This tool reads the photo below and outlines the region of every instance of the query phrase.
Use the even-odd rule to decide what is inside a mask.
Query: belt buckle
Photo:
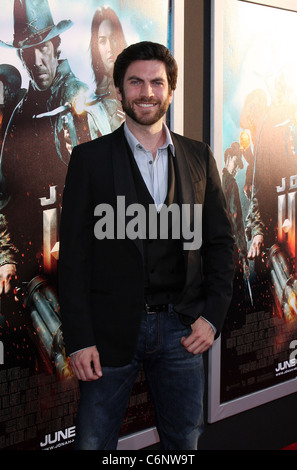
[[[161,312],[171,311],[172,304],[162,304],[149,306],[151,305],[147,304],[146,305],[146,310],[147,314],[157,314]]]
[[[156,311],[150,310],[151,306],[150,308],[150,305],[146,304],[146,313],[149,314],[149,315],[159,313]]]

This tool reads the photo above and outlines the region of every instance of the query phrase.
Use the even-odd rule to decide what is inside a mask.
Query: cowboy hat
[[[13,42],[8,42],[0,41],[0,46],[21,49],[27,48],[41,44],[57,36],[70,28],[73,24],[71,20],[65,20],[61,21],[56,25],[54,24],[51,12],[49,7],[48,0],[15,0],[14,5],[14,37]]]

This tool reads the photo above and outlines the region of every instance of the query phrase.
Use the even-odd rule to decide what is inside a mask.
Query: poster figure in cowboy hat
[[[58,250],[58,229],[62,195],[66,173],[72,147],[78,143],[95,138],[110,132],[108,117],[101,99],[91,95],[87,85],[81,82],[73,73],[66,59],[60,60],[60,35],[72,26],[71,20],[64,20],[55,25],[47,0],[14,0],[14,37],[11,43],[0,41],[0,46],[15,49],[30,79],[26,94],[14,110],[7,129],[1,152],[0,189],[0,294],[7,294],[2,297],[1,313],[9,326],[24,316],[22,309],[23,297],[21,302],[15,302],[15,295],[10,295],[13,287],[21,297],[27,286],[32,293],[32,281],[34,286],[45,285],[36,280],[45,279],[49,285],[55,284]],[[39,333],[41,329],[34,318]],[[13,328],[18,331],[18,325]],[[28,312],[32,306],[28,305]],[[6,303],[4,307],[3,297]]]

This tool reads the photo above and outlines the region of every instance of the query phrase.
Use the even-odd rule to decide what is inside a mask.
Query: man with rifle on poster
[[[29,87],[24,97],[13,112],[4,140],[1,156],[0,191],[0,226],[1,240],[0,271],[1,293],[9,294],[2,303],[1,313],[6,317],[4,321],[12,327],[28,321],[21,319],[22,314],[21,305],[24,301],[30,313],[34,291],[56,283],[56,267],[58,256],[58,229],[61,206],[61,197],[72,146],[110,132],[109,120],[101,98],[91,94],[86,84],[82,83],[72,72],[67,60],[60,60],[60,35],[72,26],[71,20],[61,21],[55,26],[47,0],[14,0],[14,38],[12,43],[0,42],[1,46],[15,49],[30,78]],[[58,337],[59,318],[55,318],[53,330],[47,331],[48,319],[41,318],[46,327],[41,342],[46,352],[52,350],[51,336]],[[38,305],[45,306],[45,314],[55,315],[45,295],[45,301]],[[18,296],[22,302],[16,303],[12,291],[15,286],[19,289]],[[39,317],[30,320],[41,335]],[[20,310],[16,315],[15,309]]]

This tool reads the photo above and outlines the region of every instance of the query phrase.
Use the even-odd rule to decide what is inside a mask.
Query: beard
[[[122,92],[122,107],[124,112],[133,120],[139,124],[144,125],[152,125],[159,121],[166,113],[169,107],[170,103],[170,96],[168,95],[163,101],[152,99],[147,99],[145,98],[133,101],[128,101]],[[148,108],[146,113],[145,108],[140,110],[136,109],[138,104],[155,104],[154,108]],[[154,113],[152,113],[152,109],[154,109]]]

